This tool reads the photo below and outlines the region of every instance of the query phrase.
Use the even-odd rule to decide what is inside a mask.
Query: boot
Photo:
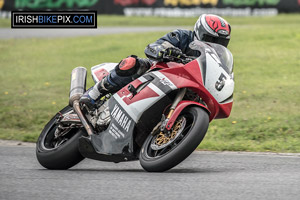
[[[96,107],[96,103],[100,98],[109,93],[113,91],[114,86],[108,83],[107,78],[107,76],[97,83],[92,87],[86,91],[80,99],[79,102],[87,106],[89,110],[94,110]]]

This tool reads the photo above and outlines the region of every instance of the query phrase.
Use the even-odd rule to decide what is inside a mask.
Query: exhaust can
[[[86,90],[86,80],[87,72],[86,68],[82,67],[77,67],[73,69],[71,75],[71,82],[69,100],[69,105],[72,106],[75,100],[79,100]]]

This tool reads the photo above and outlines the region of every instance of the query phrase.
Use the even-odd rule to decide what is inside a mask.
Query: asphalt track
[[[231,200],[235,199],[248,200],[258,199],[271,200],[281,199],[288,200],[300,200],[300,154],[295,154],[239,153],[235,152],[195,152],[186,160],[178,166],[165,173],[148,173],[143,170],[138,162],[119,163],[119,164],[95,161],[87,159],[71,169],[63,171],[57,171],[47,170],[40,166],[35,157],[35,148],[31,145],[7,145],[0,142],[0,200],[36,200],[40,199],[47,200],[74,200],[91,199],[110,200],[114,199],[147,200],[161,199],[184,200],[202,199],[207,200]]]
[[[0,28],[0,39],[26,38],[56,38],[71,37],[86,36],[105,35],[110,34],[131,33],[135,33],[150,32],[161,31],[168,32],[178,28],[186,29],[191,27],[165,27],[159,26],[161,27],[102,27],[95,29],[18,29],[4,28]]]

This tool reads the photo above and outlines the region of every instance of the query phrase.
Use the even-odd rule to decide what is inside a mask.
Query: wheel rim
[[[185,127],[186,123],[186,119],[185,117],[181,117],[180,119],[175,122],[173,127],[172,130],[169,135],[167,135],[162,132],[161,132],[152,139],[151,144],[151,148],[154,150],[160,150],[166,147],[176,141],[176,140],[181,134]]]
[[[46,133],[42,139],[41,146],[42,144],[43,149],[47,150],[51,150],[59,148],[60,146],[64,144],[74,136],[79,129],[75,128],[70,129],[64,136],[56,138],[54,133],[58,126],[55,122],[58,115],[56,115],[51,121],[51,125],[46,131]]]
[[[173,127],[171,130],[173,131],[173,128],[178,128],[178,134],[177,134],[171,139],[164,144],[159,146],[160,145],[155,145],[158,137],[161,137],[160,133],[156,135],[151,137],[152,138],[148,140],[148,143],[145,150],[146,157],[153,159],[159,158],[167,154],[175,149],[186,137],[189,133],[194,121],[194,117],[189,113],[188,113],[178,117],[178,118],[175,122]],[[177,124],[181,122],[179,121],[182,120],[181,127],[176,127]],[[160,142],[164,139],[159,139]]]

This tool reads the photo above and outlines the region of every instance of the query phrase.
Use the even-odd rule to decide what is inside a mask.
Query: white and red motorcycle
[[[194,50],[200,51],[201,55],[197,58],[184,57],[179,59],[165,55],[165,59],[171,62],[163,63],[157,63],[146,73],[130,83],[114,94],[104,96],[97,104],[97,109],[92,111],[79,104],[79,99],[85,91],[86,75],[86,69],[82,67],[75,68],[72,72],[70,99],[69,105],[59,112],[50,120],[41,133],[37,142],[36,152],[37,158],[41,165],[49,169],[67,169],[75,165],[85,158],[89,158],[104,161],[119,162],[139,160],[142,167],[147,171],[163,172],[170,169],[180,163],[194,151],[204,138],[211,120],[219,118],[225,118],[229,116],[232,109],[234,84],[233,73],[233,57],[228,49],[217,44],[195,41],[189,45]],[[99,81],[113,69],[117,63],[103,63],[92,68],[92,76],[95,82]]]

